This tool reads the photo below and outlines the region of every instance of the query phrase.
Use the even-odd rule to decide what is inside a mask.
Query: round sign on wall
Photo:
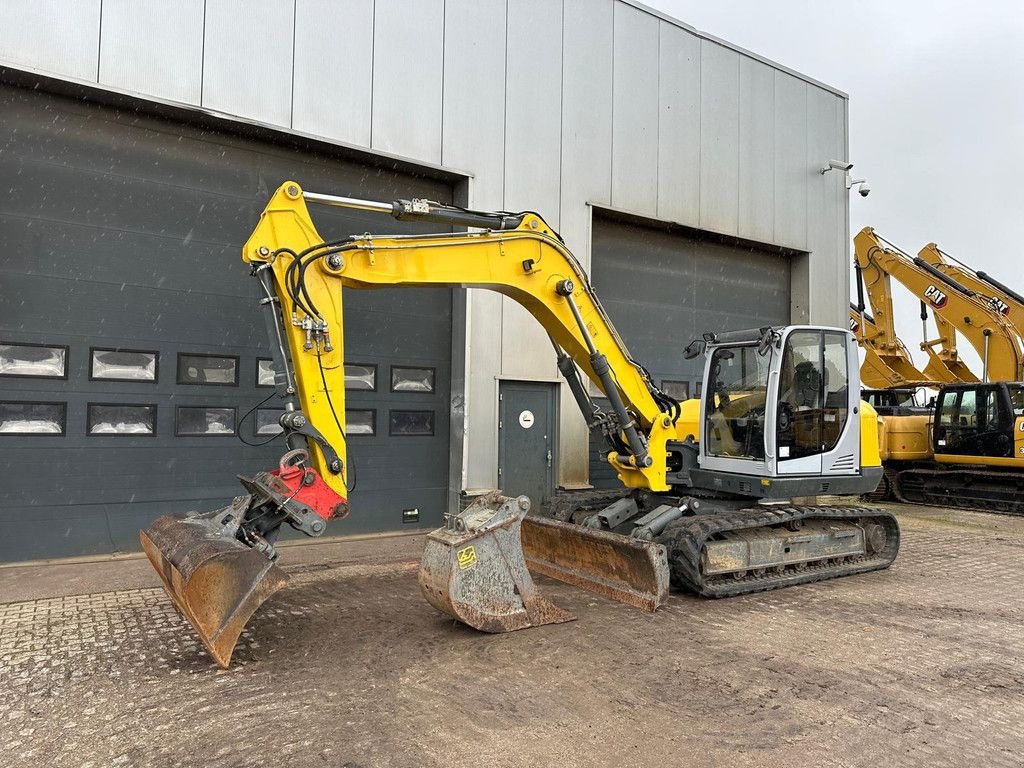
[[[533,412],[529,410],[523,410],[519,415],[519,423],[524,429],[528,429],[533,426],[535,419]]]

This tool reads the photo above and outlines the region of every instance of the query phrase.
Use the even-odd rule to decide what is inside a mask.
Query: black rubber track
[[[906,503],[946,507],[1002,514],[1024,515],[1024,475],[1018,472],[996,472],[966,469],[922,469],[906,469],[898,473],[893,489],[897,500]]]
[[[876,489],[872,493],[863,494],[861,498],[870,503],[882,502],[896,499],[895,492],[896,479],[898,474],[896,470],[888,467],[883,470],[883,475]]]
[[[673,586],[693,592],[704,597],[729,597],[885,569],[896,559],[900,544],[900,529],[894,516],[882,510],[862,507],[802,506],[788,506],[739,510],[731,513],[684,518],[669,526],[656,540],[667,547]],[[779,525],[798,520],[853,520],[881,525],[885,532],[885,541],[880,551],[856,558],[847,558],[840,562],[830,560],[819,563],[788,567],[780,573],[773,570],[759,576],[748,575],[741,579],[728,575],[707,579],[701,571],[701,554],[705,543],[715,535],[729,531]]]

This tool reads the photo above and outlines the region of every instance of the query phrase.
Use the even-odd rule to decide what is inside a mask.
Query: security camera
[[[845,172],[851,170],[853,167],[853,163],[845,161],[833,160],[829,160],[826,165],[819,169],[819,173],[823,175],[832,170],[836,170]]]
[[[861,196],[866,198],[871,192],[871,188],[867,182],[861,182],[858,187],[858,192]]]

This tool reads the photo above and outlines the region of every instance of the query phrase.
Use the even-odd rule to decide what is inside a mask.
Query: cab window
[[[761,461],[765,459],[764,422],[768,380],[772,354],[771,348],[762,355],[756,346],[720,347],[712,352],[708,390],[704,393],[705,401],[707,449],[709,455],[743,458]]]
[[[780,461],[819,454],[833,449],[838,443],[845,429],[849,415],[847,340],[843,334],[814,331],[797,331],[788,336],[780,372],[778,409],[776,420],[777,456]]]

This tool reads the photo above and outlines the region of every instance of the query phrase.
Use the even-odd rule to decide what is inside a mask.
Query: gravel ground
[[[853,766],[930,765],[1024,766],[1024,519],[896,506],[904,531],[903,552],[889,571],[717,602],[677,595],[654,616],[545,580],[545,593],[580,617],[576,622],[498,636],[482,635],[443,618],[423,601],[416,585],[412,546],[391,562],[334,562],[298,566],[290,585],[265,604],[244,634],[230,671],[215,668],[160,589],[144,588],[0,604],[0,766],[361,766]]]

